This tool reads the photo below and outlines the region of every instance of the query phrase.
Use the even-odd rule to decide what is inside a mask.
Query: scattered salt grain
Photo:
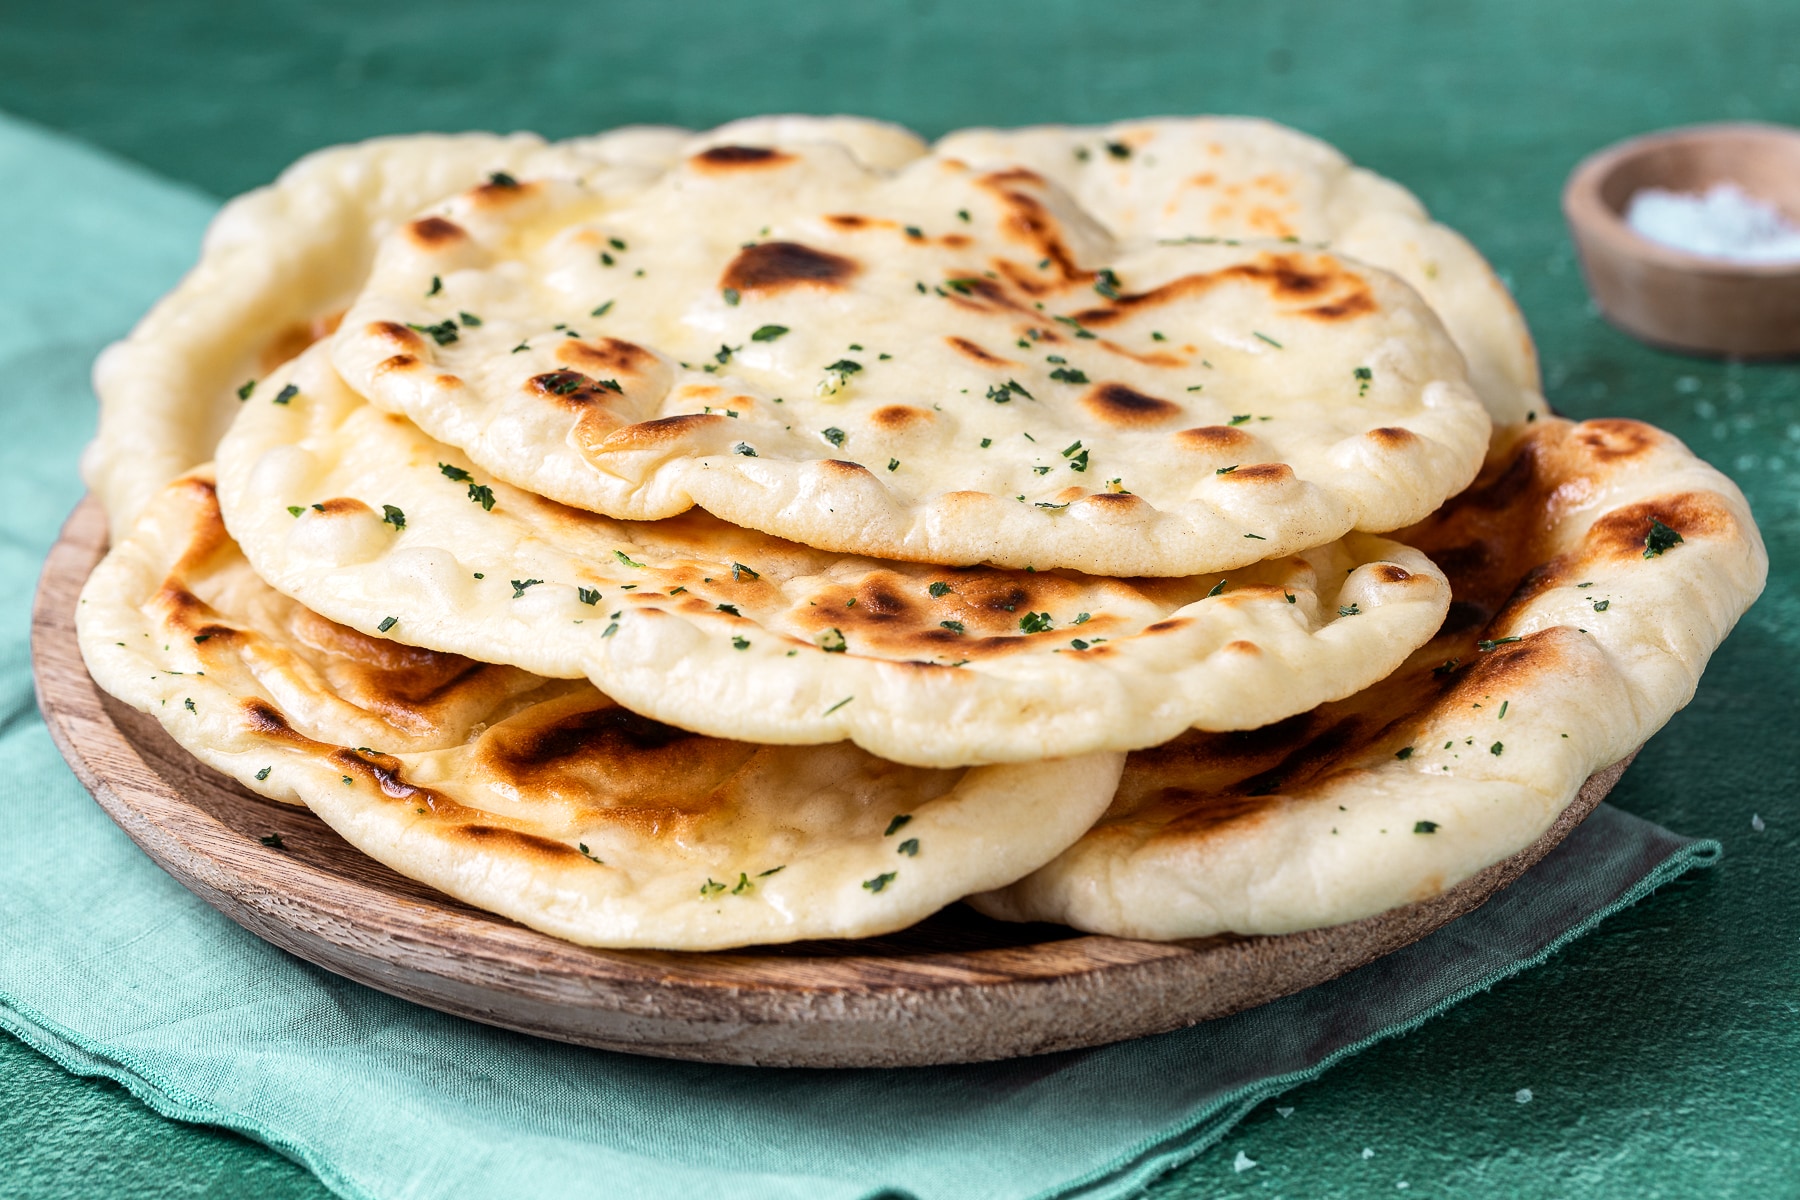
[[[1293,1107],[1277,1107],[1275,1110],[1280,1117],[1285,1118],[1290,1117],[1295,1110]]]
[[[1241,1173],[1258,1165],[1255,1161],[1250,1159],[1243,1151],[1239,1150],[1233,1163],[1234,1173]]]
[[[1375,1152],[1370,1148],[1365,1147],[1362,1151],[1361,1155],[1362,1159],[1367,1160],[1375,1156]]]
[[[1396,1181],[1396,1188],[1400,1190],[1406,1190],[1410,1185],[1406,1180]]]
[[[1800,262],[1800,227],[1792,223],[1774,206],[1747,194],[1733,182],[1713,184],[1704,194],[1681,193],[1658,188],[1641,189],[1632,195],[1625,218],[1629,227],[1649,240],[1697,255],[1743,263]]]
[[[1522,1105],[1531,1102],[1533,1098],[1533,1093],[1531,1089],[1527,1088],[1521,1088],[1515,1094],[1514,1098],[1517,1103]]]
[[[1753,814],[1751,821],[1751,828],[1758,833],[1763,832],[1766,828],[1766,824],[1759,814]]]

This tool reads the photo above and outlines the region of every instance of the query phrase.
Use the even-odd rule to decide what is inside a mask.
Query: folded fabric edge
[[[133,1061],[131,1055],[105,1056],[83,1046],[83,1038],[0,990],[0,1028],[80,1078],[107,1078],[123,1086],[132,1096],[163,1117],[182,1122],[224,1128],[249,1138],[300,1164],[333,1193],[348,1200],[375,1200],[379,1198],[346,1177],[311,1147],[285,1137],[262,1123],[225,1109],[156,1078]]]
[[[1342,1047],[1307,1068],[1249,1083],[1203,1106],[1178,1128],[1160,1133],[1119,1155],[1112,1163],[1078,1179],[1040,1193],[1032,1200],[1103,1200],[1134,1195],[1159,1176],[1194,1159],[1222,1139],[1229,1130],[1263,1102],[1318,1078],[1335,1065],[1388,1039],[1411,1032],[1468,999],[1545,962],[1569,944],[1591,932],[1598,925],[1690,871],[1715,866],[1724,849],[1715,839],[1698,839],[1677,848],[1618,897],[1563,932],[1532,955],[1501,968],[1437,1001],[1423,1012]]]

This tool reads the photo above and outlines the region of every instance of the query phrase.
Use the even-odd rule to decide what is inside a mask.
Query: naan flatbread
[[[1431,221],[1421,203],[1402,186],[1349,162],[1336,148],[1292,129],[1264,119],[1208,116],[1129,121],[1102,127],[1041,126],[1006,130],[976,128],[954,132],[937,143],[933,153],[983,166],[1023,165],[1062,186],[1115,237],[1128,241],[1206,237],[1237,239],[1297,238],[1394,272],[1419,292],[1441,318],[1467,359],[1470,380],[1499,426],[1546,414],[1535,351],[1527,326],[1510,293],[1479,253],[1455,231]]]
[[[218,448],[224,518],[259,574],[277,589],[361,632],[560,677],[586,677],[626,706],[667,723],[721,737],[782,744],[851,740],[884,758],[926,766],[1012,761],[1156,744],[1189,727],[1252,728],[1356,691],[1390,671],[1438,628],[1449,600],[1446,584],[1425,555],[1367,534],[1225,573],[1183,578],[1110,579],[1069,573],[946,568],[835,555],[729,525],[699,511],[658,522],[621,522],[557,504],[500,482],[401,418],[372,409],[343,385],[318,346],[270,377]]]
[[[174,738],[203,761],[270,799],[305,804],[364,853],[459,899],[581,944],[694,950],[822,937],[862,937],[905,927],[970,891],[996,886],[1028,872],[1074,841],[1107,804],[1124,756],[1101,754],[1021,765],[932,771],[885,762],[848,745],[782,749],[699,737],[632,714],[584,682],[551,680],[372,638],[321,619],[260,582],[226,534],[205,472],[181,479],[161,493],[88,581],[77,613],[82,652],[101,687],[158,719]]]
[[[330,331],[362,286],[381,239],[420,209],[499,173],[526,176],[549,171],[594,171],[621,189],[653,178],[670,164],[723,139],[831,140],[874,167],[895,167],[925,152],[916,134],[887,123],[848,117],[775,116],[746,119],[701,135],[662,127],[629,127],[552,144],[530,134],[421,135],[384,138],[321,150],[296,162],[274,183],[227,203],[208,231],[199,264],[124,340],[107,349],[95,365],[95,387],[101,401],[100,429],[83,462],[84,478],[106,506],[115,535],[122,536],[141,507],[171,478],[212,457],[213,447],[237,408],[236,391]]]
[[[1502,441],[1477,485],[1405,536],[1446,568],[1456,596],[1445,628],[1400,671],[1359,695],[1264,729],[1228,735],[1195,734],[1131,755],[1115,801],[1098,826],[1050,865],[1007,889],[973,899],[977,908],[1004,919],[1057,921],[1095,932],[1154,939],[1285,933],[1352,921],[1436,895],[1528,846],[1547,830],[1591,774],[1630,755],[1691,698],[1707,659],[1764,586],[1768,557],[1740,490],[1671,436],[1634,420],[1537,420]]]
[[[827,550],[917,561],[1171,577],[1220,570],[1419,520],[1472,478],[1486,449],[1490,419],[1468,382],[1461,354],[1427,303],[1398,277],[1339,253],[1286,242],[1120,243],[1056,185],[1023,168],[979,169],[936,155],[894,172],[872,168],[833,144],[716,145],[671,167],[647,190],[562,173],[475,188],[390,235],[334,342],[333,361],[354,389],[454,446],[494,477],[573,506],[632,520],[671,517],[697,504],[727,521]]]

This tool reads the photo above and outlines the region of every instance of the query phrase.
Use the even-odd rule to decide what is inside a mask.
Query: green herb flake
[[[1510,702],[1509,700],[1504,700],[1499,711],[1497,718],[1503,720],[1507,713]]]
[[[916,857],[919,850],[919,842],[917,838],[910,838],[901,842],[896,848],[896,852],[911,857]]]
[[[965,209],[959,209],[956,214],[958,219],[966,223],[971,222],[971,216],[969,210]]]
[[[748,457],[757,457],[757,451],[746,442],[739,442],[734,445],[733,449],[736,454]]]
[[[739,609],[734,605],[726,603],[721,603],[716,605],[715,610],[726,613],[731,616],[741,618],[742,615]]]
[[[1088,383],[1089,379],[1083,371],[1079,369],[1066,367],[1059,367],[1050,373],[1051,379],[1071,384],[1083,384]]]
[[[761,326],[751,334],[751,340],[755,342],[773,342],[789,332],[789,327],[775,324],[766,324]]]
[[[444,476],[454,482],[465,483],[473,481],[470,473],[464,469],[440,462],[438,466]]]
[[[821,431],[821,435],[824,439],[835,447],[842,448],[847,440],[847,435],[845,431],[836,427],[831,427]]]
[[[464,326],[471,328],[482,326],[482,320],[474,314],[464,311],[459,311],[458,316]]]
[[[620,626],[617,621],[612,621],[601,634],[602,638],[610,638],[617,632]]]
[[[1238,463],[1224,467],[1215,470],[1215,475],[1226,475],[1235,472],[1239,467]]]
[[[1426,820],[1422,820],[1415,823],[1413,830],[1414,834],[1431,834],[1436,832],[1439,827],[1437,823]]]
[[[191,697],[184,700],[184,707],[191,713],[197,714],[197,709],[195,703]]]
[[[577,587],[578,601],[585,605],[592,606],[596,605],[601,596],[600,590],[583,587]]]
[[[286,406],[300,392],[297,385],[290,383],[281,389],[273,399],[274,404]]]
[[[1129,158],[1132,152],[1129,146],[1121,142],[1109,141],[1103,143],[1108,153],[1116,159],[1124,160]]]
[[[699,891],[702,898],[708,898],[726,890],[727,884],[714,881],[709,876],[705,883],[701,885]]]
[[[940,581],[934,581],[928,587],[928,593],[934,598],[940,598],[954,590],[948,583]]]
[[[1490,747],[1490,753],[1496,756],[1502,755],[1504,747],[1502,742],[1496,741]]]
[[[429,335],[440,347],[459,341],[459,333],[455,319],[448,319],[437,324],[423,325],[408,322],[408,328]]]
[[[259,781],[266,781],[272,772],[272,766],[266,766],[255,773],[255,778]]]
[[[962,622],[954,620],[946,620],[940,622],[940,627],[945,629],[957,635],[963,635],[966,631],[964,624]]]
[[[878,893],[884,890],[886,886],[896,878],[897,872],[885,872],[872,879],[863,882],[861,887],[873,893]]]
[[[520,185],[514,176],[502,171],[491,172],[488,185],[501,188],[516,188]]]
[[[732,644],[734,648],[741,651],[749,648],[751,644],[747,639],[739,635],[732,636]]]
[[[388,615],[378,624],[377,629],[379,633],[386,633],[392,629],[398,622],[398,617],[393,615]]]
[[[586,843],[578,843],[578,851],[585,857],[597,864],[604,865],[603,860],[593,854]]]
[[[305,510],[304,506],[292,505],[286,507],[291,516],[297,518],[301,516]]]
[[[614,553],[616,559],[624,565],[635,568],[643,568],[645,564],[643,562],[632,560],[623,550],[615,550]]]
[[[236,391],[237,396],[240,401],[245,401],[250,398],[256,385],[256,381],[252,379],[242,384]]]
[[[523,580],[510,580],[513,591],[513,600],[522,597],[527,589],[542,583],[541,579],[532,578]]]
[[[830,653],[842,653],[847,651],[847,642],[841,631],[836,626],[828,629],[819,635],[818,643],[821,650]]]
[[[611,300],[607,300],[593,309],[589,315],[593,317],[602,317],[606,315],[614,305],[615,301]]]
[[[980,440],[980,448],[990,448],[993,439],[985,437]]]
[[[913,818],[911,814],[898,814],[891,819],[882,836],[887,837],[891,836],[910,822]]]
[[[279,833],[271,833],[260,837],[258,842],[267,847],[279,850],[286,849]],[[259,779],[266,778],[267,768],[258,775]]]
[[[1604,612],[1608,610],[1610,606],[1610,599],[1600,599],[1592,601],[1593,612]]]
[[[734,581],[740,581],[745,579],[754,580],[760,579],[760,574],[753,569],[741,563],[733,562],[731,570]]]
[[[1277,348],[1284,348],[1280,342],[1269,336],[1259,331],[1252,331],[1255,337]]]
[[[1221,579],[1207,594],[1208,598],[1215,597],[1220,595],[1226,590],[1228,579]]]
[[[886,468],[891,472],[895,471],[900,465],[900,460],[891,458]]]
[[[1481,652],[1489,652],[1501,645],[1519,642],[1523,639],[1519,636],[1510,636],[1497,639],[1479,641],[1476,648]]]
[[[1372,370],[1365,366],[1359,366],[1353,370],[1353,376],[1358,382],[1359,390],[1357,395],[1362,396],[1366,395],[1372,379]]]
[[[1252,418],[1252,414],[1236,414],[1230,418],[1228,424],[1231,426],[1238,426],[1249,422]]]
[[[1120,295],[1120,283],[1115,273],[1111,269],[1103,268],[1096,272],[1096,281],[1094,285],[1094,290],[1103,297],[1109,299],[1118,299]]]
[[[484,511],[492,512],[496,502],[491,486],[470,484],[467,491],[468,498],[471,502],[480,504]]]
[[[383,504],[383,523],[392,525],[397,531],[405,528],[406,520],[404,512],[397,507],[390,504]]]
[[[1051,615],[1047,612],[1029,612],[1019,619],[1019,627],[1025,634],[1033,634],[1050,631],[1053,627]]]
[[[1414,752],[1414,747],[1408,746],[1397,751],[1395,755],[1396,759],[1404,761],[1410,758]]]
[[[1684,541],[1681,534],[1658,519],[1653,517],[1651,523],[1651,527],[1645,539],[1644,559],[1658,557],[1674,546]]]
[[[1353,603],[1339,606],[1337,612],[1340,617],[1347,617],[1357,615],[1361,615],[1362,611],[1357,603]]]
[[[839,701],[826,709],[823,715],[830,715],[851,702],[854,698],[852,695]]]

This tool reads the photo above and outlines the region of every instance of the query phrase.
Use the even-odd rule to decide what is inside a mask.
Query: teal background
[[[1632,132],[1706,119],[1753,118],[1800,124],[1800,5],[1793,0],[1278,3],[760,3],[298,3],[26,3],[0,2],[0,108],[92,142],[217,196],[262,183],[297,155],[328,142],[427,128],[532,128],[556,137],[638,120],[704,125],[759,111],[854,111],[901,120],[930,135],[975,122],[1094,121],[1160,112],[1251,112],[1296,124],[1406,184],[1486,252],[1514,288],[1539,340],[1550,401],[1570,416],[1637,415],[1674,430],[1746,487],[1771,548],[1770,590],[1715,659],[1695,701],[1645,752],[1613,797],[1622,808],[1726,846],[1723,866],[1676,884],[1536,970],[1344,1065],[1253,1114],[1221,1143],[1151,1188],[1159,1198],[1255,1193],[1316,1196],[1406,1195],[1800,1196],[1800,804],[1796,804],[1796,553],[1800,524],[1800,368],[1709,363],[1650,352],[1603,324],[1590,312],[1556,204],[1561,181],[1582,154]],[[11,1039],[0,1038],[0,1195],[324,1196],[303,1170],[235,1135],[163,1121],[111,1085],[74,1079]],[[1239,1150],[1260,1165],[1233,1172]]]

